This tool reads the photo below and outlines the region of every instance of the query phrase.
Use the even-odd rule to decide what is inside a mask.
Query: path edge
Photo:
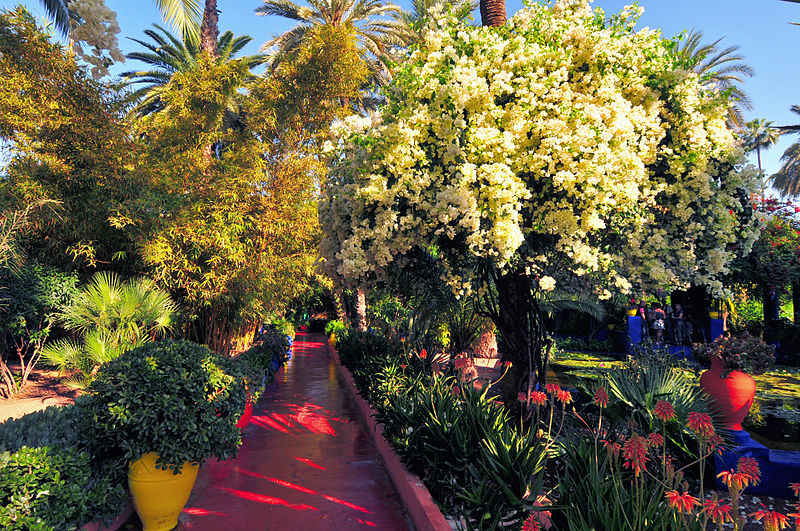
[[[328,350],[336,366],[338,373],[344,382],[352,398],[358,406],[359,414],[366,425],[369,433],[383,461],[392,481],[415,528],[420,531],[453,531],[451,527],[438,507],[434,502],[428,490],[418,476],[406,470],[384,437],[382,426],[375,421],[375,412],[372,408],[357,392],[352,375],[342,364],[337,350],[332,341],[328,339]]]

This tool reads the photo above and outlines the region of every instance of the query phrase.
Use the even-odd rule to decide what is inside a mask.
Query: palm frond
[[[184,40],[197,41],[202,20],[204,8],[204,3],[199,0],[156,0],[156,3],[164,19],[169,23],[174,25],[181,33],[184,37]]]

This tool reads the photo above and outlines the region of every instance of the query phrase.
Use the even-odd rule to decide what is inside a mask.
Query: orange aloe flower
[[[518,395],[517,400],[522,403],[528,402],[527,401],[528,398],[526,393],[522,392],[521,391]]]
[[[707,438],[715,434],[714,427],[710,416],[706,413],[690,412],[688,416],[687,426],[698,435],[703,438]]]
[[[699,505],[698,499],[692,496],[687,492],[680,494],[675,490],[665,492],[665,496],[668,500],[669,506],[681,512],[690,513],[695,505]]]
[[[522,527],[522,531],[539,531],[540,527],[539,523],[535,515],[531,514],[525,521]]]
[[[791,483],[789,488],[793,491],[795,496],[800,497],[800,483]]]
[[[727,522],[732,522],[733,518],[731,514],[732,506],[725,504],[721,504],[715,494],[714,498],[707,500],[703,503],[703,512],[716,524],[720,526]]]
[[[649,444],[653,447],[658,447],[664,445],[664,439],[662,435],[658,433],[651,433],[648,438]]]
[[[561,402],[564,406],[565,405],[572,402],[572,396],[570,392],[566,390],[558,390],[556,399]]]
[[[625,460],[624,466],[627,468],[632,468],[637,477],[644,468],[648,458],[648,447],[647,440],[638,435],[634,435],[623,445],[623,456]]]
[[[540,391],[535,391],[531,393],[531,397],[530,399],[532,404],[537,406],[544,405],[547,401],[547,397],[545,393]]]
[[[734,470],[722,471],[717,475],[729,489],[733,489],[739,491],[751,484],[752,479],[749,475],[734,471]]]
[[[664,400],[659,400],[656,405],[654,409],[654,414],[660,419],[665,422],[675,418],[675,412],[673,406],[668,402]]]
[[[546,392],[553,395],[557,394],[561,389],[560,388],[557,384],[546,384]]]
[[[606,391],[603,387],[598,387],[596,390],[593,398],[593,402],[600,407],[603,408],[607,407],[609,401],[609,397]]]
[[[770,511],[763,509],[751,514],[756,520],[763,521],[765,531],[779,531],[788,526],[788,517],[775,511]]]
[[[419,353],[419,357],[422,359],[426,359],[427,357],[427,353],[426,349],[423,348]]]
[[[617,443],[613,443],[606,440],[601,440],[608,453],[609,458],[614,457],[618,457],[621,449],[620,445]]]
[[[759,483],[760,479],[760,468],[757,460],[751,457],[743,456],[737,461],[737,472],[744,474],[750,477],[753,485]]]

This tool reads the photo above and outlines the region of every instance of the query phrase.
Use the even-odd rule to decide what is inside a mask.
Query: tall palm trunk
[[[217,0],[205,0],[205,6],[201,28],[200,45],[200,49],[210,54],[213,59],[218,59],[217,44],[219,36],[219,13],[217,9]]]
[[[480,9],[482,25],[496,27],[502,26],[506,23],[507,19],[505,0],[480,0]]]

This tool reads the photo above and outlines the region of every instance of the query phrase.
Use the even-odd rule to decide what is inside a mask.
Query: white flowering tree
[[[501,354],[515,366],[517,391],[530,390],[545,380],[547,359],[537,296],[567,281],[591,284],[601,298],[640,287],[684,287],[691,283],[719,292],[731,258],[750,249],[757,231],[747,200],[754,172],[740,170],[744,154],[725,122],[730,99],[704,86],[675,51],[675,44],[652,30],[635,31],[638,7],[609,18],[582,0],[563,0],[550,7],[534,4],[518,13],[503,28],[467,27],[444,15],[437,18],[387,91],[387,104],[375,119],[349,118],[336,126],[338,143],[332,146],[331,167],[319,210],[325,236],[321,246],[325,272],[343,284],[379,278],[395,267],[414,267],[416,255],[434,256],[442,266],[443,276],[456,294],[476,289],[502,336]]]

